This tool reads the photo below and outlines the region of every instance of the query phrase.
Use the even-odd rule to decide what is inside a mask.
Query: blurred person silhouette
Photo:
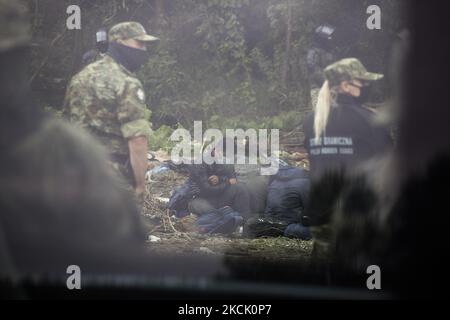
[[[335,56],[332,52],[332,42],[336,27],[326,24],[324,24],[317,27],[314,31],[312,45],[308,50],[306,59],[310,84],[311,90],[310,88],[311,102],[312,106],[316,106],[319,91],[321,86],[324,81],[324,68],[336,60]]]
[[[145,241],[145,235],[141,226],[139,214],[132,197],[124,189],[118,179],[105,164],[106,152],[87,134],[62,121],[43,115],[31,101],[28,80],[30,26],[26,7],[22,1],[0,0],[0,21],[2,32],[0,36],[0,156],[0,276],[8,279],[16,275],[47,273],[65,275],[66,267],[75,263],[88,270],[117,267],[132,254],[139,251]]]

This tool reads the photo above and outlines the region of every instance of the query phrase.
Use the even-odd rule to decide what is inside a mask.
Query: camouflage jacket
[[[128,138],[142,136],[149,138],[151,130],[148,119],[150,112],[146,107],[145,96],[141,82],[131,73],[107,55],[99,60],[87,66],[72,78],[66,93],[64,111],[71,121],[93,133],[102,143],[110,153],[118,155],[128,155]]]

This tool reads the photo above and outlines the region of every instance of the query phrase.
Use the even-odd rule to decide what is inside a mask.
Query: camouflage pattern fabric
[[[30,24],[27,7],[23,1],[0,0],[0,52],[3,52],[19,46],[27,44],[30,39],[31,32],[30,31]]]
[[[382,74],[368,72],[367,70],[359,60],[355,58],[347,58],[338,61],[328,66],[324,69],[324,73],[326,78],[329,82],[331,87],[339,85],[342,81],[349,81],[355,79],[366,81],[375,81],[384,78]]]
[[[84,67],[94,62],[99,60],[105,56],[105,54],[98,51],[99,50],[92,49],[85,53],[82,58],[82,67]]]
[[[147,34],[143,26],[136,22],[124,22],[116,25],[111,28],[108,34],[109,41],[115,41],[120,40],[133,39],[141,41],[146,41],[146,42],[159,40],[158,38]]]
[[[146,107],[145,96],[141,82],[130,72],[107,55],[99,60],[87,66],[79,73],[73,77],[67,89],[65,101],[64,111],[72,122],[89,131],[107,148],[108,152],[117,157],[111,160],[117,163],[115,167],[119,166],[122,173],[127,171],[125,162],[129,159],[128,139],[133,137],[142,136],[149,138],[151,131],[148,119],[151,113]],[[115,161],[119,158],[124,159],[123,161]]]

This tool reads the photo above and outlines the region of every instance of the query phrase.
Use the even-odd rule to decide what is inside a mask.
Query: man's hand
[[[219,182],[219,177],[215,175],[213,175],[209,177],[208,180],[209,183],[214,186],[215,184],[216,186]]]
[[[131,166],[133,171],[135,183],[135,191],[138,196],[142,195],[145,191],[145,175],[147,168],[147,158],[148,144],[146,136],[139,136],[137,137],[133,137],[128,140],[128,144],[129,148]]]
[[[229,181],[230,185],[234,185],[237,184],[237,179],[236,178],[233,178],[229,179]]]

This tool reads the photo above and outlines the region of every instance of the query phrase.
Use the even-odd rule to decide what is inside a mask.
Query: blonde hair
[[[331,107],[332,100],[334,99],[335,94],[335,90],[332,88],[330,88],[329,82],[327,79],[323,84],[319,92],[317,102],[315,106],[314,113],[314,128],[315,142],[319,143],[320,136],[325,133],[325,129],[327,125],[329,115]]]

